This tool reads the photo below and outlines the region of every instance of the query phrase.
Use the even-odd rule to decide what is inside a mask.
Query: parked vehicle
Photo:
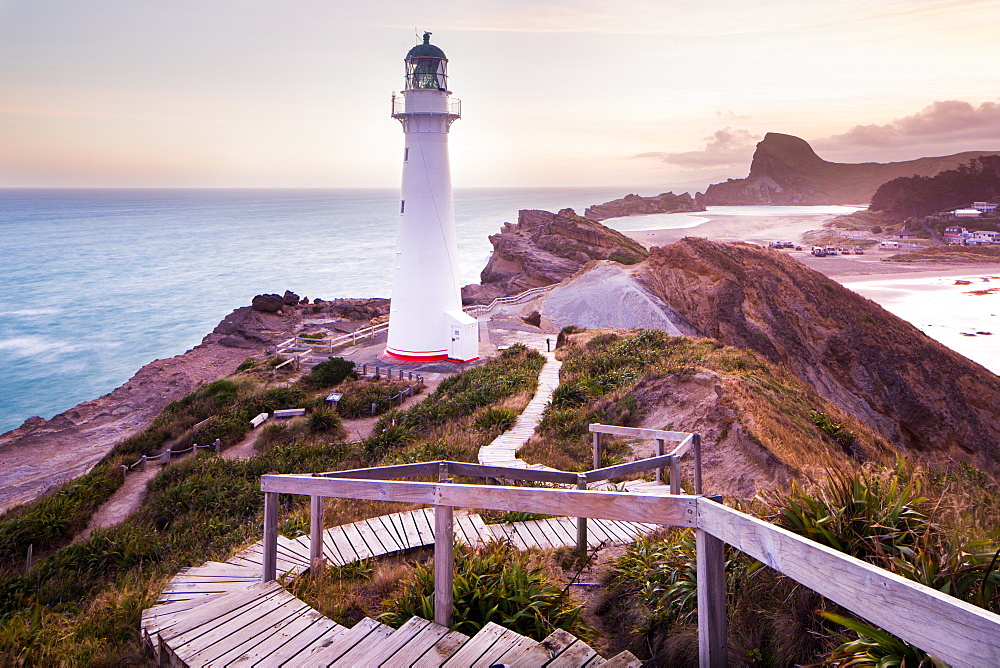
[[[857,254],[864,254],[864,250],[862,246],[857,246],[855,247],[854,248],[854,253]]]
[[[825,250],[825,254],[828,256],[834,256],[838,255],[838,250],[834,247],[826,247]]]
[[[822,247],[818,246],[814,246],[811,252],[813,256],[819,257],[823,257],[827,255],[826,249]]]

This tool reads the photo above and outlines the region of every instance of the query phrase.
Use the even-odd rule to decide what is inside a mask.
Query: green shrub
[[[476,418],[473,423],[474,428],[481,431],[491,431],[495,430],[502,432],[511,428],[517,420],[518,414],[513,409],[500,407],[495,407],[489,406],[482,411]]]
[[[318,364],[302,379],[321,389],[334,387],[349,377],[357,377],[354,372],[355,362],[337,357],[331,357],[326,361]]]
[[[556,628],[560,628],[585,639],[594,635],[582,620],[582,606],[572,604],[562,584],[548,575],[542,567],[533,563],[529,553],[522,552],[505,541],[495,541],[477,549],[461,545],[456,548],[454,576],[454,621],[451,629],[472,636],[490,621],[537,640],[542,640]],[[417,565],[412,579],[404,582],[403,592],[394,600],[383,603],[391,609],[380,617],[383,622],[397,628],[414,615],[433,620],[434,613],[433,576],[433,562]]]
[[[247,358],[236,368],[235,372],[238,373],[254,369],[258,366],[258,361],[253,358]]]
[[[552,407],[557,408],[564,408],[573,407],[581,405],[587,401],[589,394],[587,387],[583,383],[577,382],[561,383],[553,392],[551,402]]]
[[[334,434],[338,437],[342,437],[345,432],[339,415],[329,408],[320,408],[313,411],[309,416],[307,420],[307,424],[310,431],[314,433],[327,434]]]
[[[391,409],[391,400],[408,386],[404,383],[396,381],[377,380],[359,380],[346,384],[340,388],[344,393],[338,404],[338,412],[344,417],[350,419],[369,417],[373,415],[372,404],[376,405],[374,415],[382,414]]]

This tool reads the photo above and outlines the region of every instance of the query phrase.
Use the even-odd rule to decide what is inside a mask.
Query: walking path
[[[329,620],[274,582],[262,584],[263,542],[257,542],[224,563],[213,562],[180,571],[164,589],[155,606],[142,612],[142,639],[156,653],[162,665],[371,666],[490,666],[497,663],[531,666],[638,666],[642,664],[628,651],[606,661],[582,641],[559,629],[540,643],[491,623],[472,638],[416,617],[396,630],[367,618],[349,629]],[[377,517],[326,529],[323,533],[323,555],[330,564],[339,565],[434,544],[433,509],[422,509]],[[563,517],[512,523],[487,525],[478,514],[455,513],[454,532],[456,541],[471,545],[507,538],[520,549],[576,546],[576,519]],[[558,382],[560,364],[553,353],[542,352],[546,358],[535,395],[513,427],[479,452],[479,463],[521,468],[546,468],[517,459],[517,452],[534,432]],[[588,546],[628,543],[658,527],[652,524],[592,519],[588,521]],[[310,536],[289,539],[278,535],[278,572],[295,577],[309,568]],[[533,346],[545,346],[544,339]]]

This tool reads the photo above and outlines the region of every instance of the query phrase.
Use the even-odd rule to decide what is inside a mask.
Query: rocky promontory
[[[709,186],[704,194],[699,194],[696,198],[701,205],[828,205],[868,203],[880,185],[901,176],[932,176],[942,171],[953,169],[973,158],[990,154],[986,152],[965,152],[947,156],[922,158],[909,161],[885,163],[835,163],[821,159],[806,141],[794,136],[777,133],[767,133],[762,141],[758,143],[751,163],[749,175],[743,179],[733,179]]]
[[[556,213],[539,210],[520,210],[517,224],[504,223],[501,233],[488,237],[494,248],[490,260],[481,273],[481,283],[462,287],[462,299],[465,304],[488,303],[495,298],[514,294],[532,288],[556,283],[571,275],[592,259],[609,259],[624,264],[633,264],[646,258],[649,254],[642,245],[620,233],[587,218],[577,215],[573,209],[566,208]]]
[[[629,194],[622,198],[591,206],[585,210],[584,217],[594,221],[600,221],[612,218],[652,214],[672,213],[692,211],[705,211],[705,206],[698,202],[687,193],[676,195],[672,192],[668,192],[653,196],[645,197],[634,194]]]
[[[292,292],[281,295],[257,295],[253,305],[237,308],[223,319],[198,345],[182,354],[146,364],[121,386],[97,399],[83,402],[47,420],[37,416],[28,418],[20,427],[0,435],[0,512],[14,505],[28,501],[49,490],[86,473],[116,445],[126,438],[143,431],[168,403],[185,396],[201,385],[231,374],[247,357],[260,357],[273,353],[276,345],[306,327],[348,332],[368,324],[371,319],[388,313],[388,299],[369,299],[303,300]],[[275,296],[281,304],[275,310]]]

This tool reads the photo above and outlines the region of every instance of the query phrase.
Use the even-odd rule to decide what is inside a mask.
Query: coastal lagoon
[[[853,280],[846,278],[841,281],[848,288],[874,301],[895,315],[909,322],[926,334],[995,373],[1000,375],[1000,275],[988,271],[980,272],[966,268],[961,270],[902,274],[874,279]]]

